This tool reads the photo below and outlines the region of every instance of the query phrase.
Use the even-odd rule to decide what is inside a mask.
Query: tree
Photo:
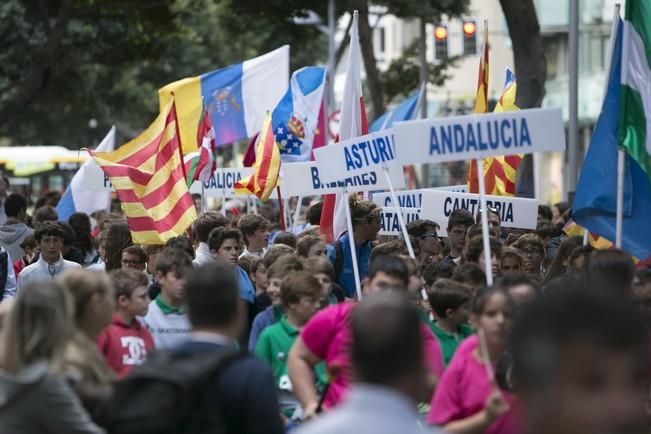
[[[545,93],[544,87],[546,79],[546,59],[543,47],[540,29],[533,0],[499,0],[505,16],[513,48],[516,75],[518,83],[516,102],[520,108],[540,107]],[[533,162],[532,155],[527,154],[519,167],[517,181],[517,192],[519,196],[530,197],[534,196],[533,177]]]

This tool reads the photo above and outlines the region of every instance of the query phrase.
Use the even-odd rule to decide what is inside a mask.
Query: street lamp
[[[307,10],[307,16],[303,17],[293,17],[293,23],[297,25],[311,25],[316,27],[317,29],[328,37],[328,85],[327,94],[329,110],[331,113],[334,109],[334,88],[335,66],[335,0],[328,0],[328,24],[325,26],[321,17],[315,12],[311,10]]]

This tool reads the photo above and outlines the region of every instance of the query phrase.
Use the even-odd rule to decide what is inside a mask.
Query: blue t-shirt
[[[349,238],[348,234],[343,234],[337,242],[342,244],[343,258],[340,275],[336,277],[336,281],[345,291],[346,297],[353,298],[357,298],[352,258],[352,254],[349,243]],[[370,241],[367,241],[361,245],[356,245],[356,253],[359,272],[360,284],[368,274],[372,246]],[[336,266],[336,249],[334,245],[327,245],[327,256],[335,268]]]
[[[239,294],[240,298],[250,303],[253,303],[255,299],[255,290],[251,281],[246,271],[238,265],[234,268],[236,269],[239,285]]]

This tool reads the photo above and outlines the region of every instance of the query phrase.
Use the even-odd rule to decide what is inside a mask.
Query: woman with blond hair
[[[96,340],[102,330],[110,324],[114,308],[114,299],[112,283],[106,273],[99,272],[82,269],[75,269],[62,274],[60,281],[69,291],[72,296],[74,308],[74,330],[66,348],[63,360],[65,374],[84,405],[96,422],[101,421],[103,414],[112,392],[112,384],[115,379],[115,375],[107,365],[96,344]]]
[[[36,433],[81,433],[96,434],[103,432],[94,424],[63,376],[60,375],[64,350],[73,329],[72,315],[73,311],[72,301],[66,290],[58,283],[50,281],[27,284],[19,293],[3,322],[0,337],[0,425],[2,432],[27,434]]]

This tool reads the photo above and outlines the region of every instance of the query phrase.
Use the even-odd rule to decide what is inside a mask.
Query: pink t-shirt
[[[432,400],[427,420],[429,424],[441,426],[453,421],[463,419],[479,412],[484,408],[485,402],[491,391],[491,387],[483,364],[478,361],[473,354],[473,350],[477,347],[477,340],[473,339],[474,345],[466,344],[461,352],[458,349],[438,385]],[[503,395],[511,407],[509,411],[495,420],[484,433],[486,434],[515,434],[519,432],[515,398],[512,394],[502,391]],[[469,337],[466,341],[467,342],[473,337]]]
[[[318,312],[305,326],[301,332],[301,337],[304,343],[311,352],[319,358],[325,360],[328,373],[332,379],[324,400],[324,408],[330,408],[336,406],[342,399],[351,381],[351,370],[350,352],[352,337],[349,325],[350,314],[356,303],[340,303],[328,307]],[[426,325],[422,324],[424,350],[428,369],[434,374],[440,377],[443,371],[443,362],[442,353],[438,342],[431,331]]]

